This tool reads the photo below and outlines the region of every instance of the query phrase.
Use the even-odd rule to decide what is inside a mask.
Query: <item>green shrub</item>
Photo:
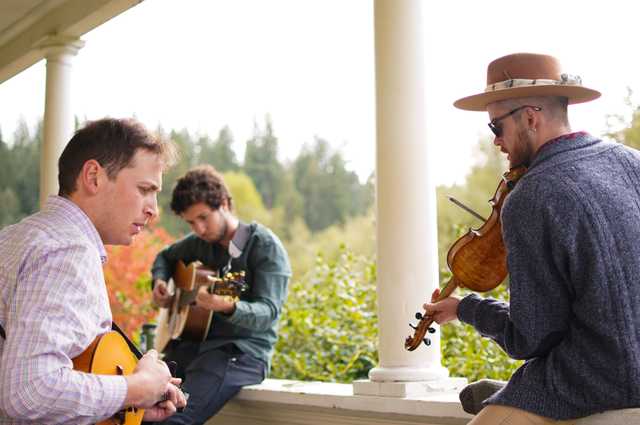
[[[448,324],[441,327],[442,333],[441,337],[442,363],[449,371],[451,376],[465,377],[471,382],[486,378],[502,380],[508,380],[514,371],[521,365],[522,361],[513,360],[506,355],[498,345],[489,339],[481,337],[472,326],[459,322]],[[508,301],[507,283],[503,283],[495,289],[481,296]],[[463,297],[472,291],[457,288],[455,295],[459,297]],[[448,279],[450,275],[448,271],[442,274]]]
[[[327,261],[320,254],[316,259],[315,266],[302,278],[294,280],[290,286],[289,297],[284,307],[273,362],[271,376],[279,379],[311,380],[348,383],[354,380],[366,378],[369,370],[378,364],[377,348],[378,326],[376,299],[376,267],[374,259],[355,255],[342,245],[337,261]],[[452,376],[465,377],[471,381],[486,378],[506,380],[521,363],[508,358],[494,342],[480,336],[472,327],[459,323],[442,326],[442,360]],[[506,285],[502,285],[486,295],[499,299],[508,299]],[[463,296],[466,291],[459,291],[456,295]]]
[[[321,255],[317,257],[315,267],[301,279],[293,282],[289,289],[289,297],[284,307],[280,325],[279,336],[274,357],[271,376],[275,378],[340,382],[348,382],[366,377],[369,370],[377,365],[377,320],[375,263],[370,259],[355,255],[342,246],[337,261],[326,262]]]

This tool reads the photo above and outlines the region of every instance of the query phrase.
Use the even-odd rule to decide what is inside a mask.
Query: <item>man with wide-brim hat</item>
[[[567,104],[587,102],[600,96],[600,92],[583,86],[580,77],[563,73],[559,61],[552,56],[526,53],[519,53],[502,57],[490,63],[487,72],[487,85],[484,92],[457,100],[453,105],[461,109],[473,111],[488,111],[491,118],[489,126],[496,138],[494,142],[507,156],[511,167],[522,165],[527,166],[541,145],[571,131],[567,117]],[[527,132],[514,137],[503,137],[503,132],[515,128],[519,118],[533,121],[529,125],[519,128]],[[515,143],[523,138],[525,143]]]
[[[503,387],[485,400],[482,409],[470,424],[543,424],[585,417],[601,411],[640,407],[640,287],[640,152],[620,144],[601,140],[585,132],[572,132],[567,115],[567,105],[590,101],[601,96],[598,91],[585,87],[579,77],[564,73],[557,59],[548,55],[520,53],[502,57],[489,64],[485,92],[460,99],[453,104],[460,109],[488,112],[495,145],[507,156],[511,167],[523,166],[528,168],[505,200],[501,214],[503,239],[506,247],[509,276],[510,302],[506,303],[472,294],[460,299],[452,296],[435,303],[438,290],[424,308],[440,324],[457,319],[474,326],[481,335],[495,340],[512,358],[527,360]]]

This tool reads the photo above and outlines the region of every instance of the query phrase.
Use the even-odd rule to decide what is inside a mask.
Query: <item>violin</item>
[[[452,244],[447,255],[447,264],[452,276],[434,302],[440,301],[450,296],[457,287],[466,288],[479,292],[484,292],[492,290],[505,280],[507,274],[506,249],[503,241],[500,214],[505,199],[518,181],[526,171],[526,167],[522,166],[511,169],[504,173],[492,199],[488,200],[492,208],[491,215],[479,229],[471,229]],[[415,331],[413,335],[406,338],[404,346],[408,351],[414,351],[423,341],[428,347],[432,341],[424,337],[427,332],[434,333],[435,329],[431,327],[434,319],[428,315],[417,312],[415,316],[420,322],[416,326],[410,325]]]

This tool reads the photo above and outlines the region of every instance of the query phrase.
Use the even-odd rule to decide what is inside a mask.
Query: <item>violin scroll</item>
[[[430,326],[433,322],[432,316],[424,315],[420,312],[416,312],[415,316],[419,321],[417,326],[410,324],[408,325],[416,331],[413,336],[408,336],[405,341],[405,349],[412,351],[416,349],[422,342],[427,346],[431,346],[431,339],[424,337],[427,332],[432,334],[436,332],[435,328]]]

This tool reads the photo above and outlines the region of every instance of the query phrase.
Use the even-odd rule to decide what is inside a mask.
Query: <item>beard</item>
[[[533,148],[535,140],[528,130],[524,126],[518,125],[516,137],[516,142],[514,145],[513,151],[510,156],[510,167],[513,168],[520,166],[529,167],[535,153]]]

